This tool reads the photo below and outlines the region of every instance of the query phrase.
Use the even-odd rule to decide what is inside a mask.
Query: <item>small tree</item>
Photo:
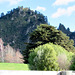
[[[58,63],[57,62],[56,53],[52,47],[53,46],[48,45],[50,44],[45,44],[45,45],[37,47],[38,48],[33,49],[33,53],[32,51],[29,55],[29,64],[31,65],[31,69],[36,70],[44,70],[47,71],[45,70],[55,71],[59,70]]]

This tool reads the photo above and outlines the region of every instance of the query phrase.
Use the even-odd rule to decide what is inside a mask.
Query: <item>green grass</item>
[[[31,70],[29,68],[29,64],[23,64],[11,63],[0,63],[0,70]]]

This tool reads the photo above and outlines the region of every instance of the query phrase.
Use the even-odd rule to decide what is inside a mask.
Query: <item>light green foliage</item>
[[[57,62],[56,53],[53,48],[53,47],[48,44],[47,44],[40,46],[34,49],[33,50],[29,55],[29,62],[30,64],[32,69],[35,70],[47,70],[54,71],[59,70],[58,63]]]
[[[57,59],[58,57],[58,62],[61,70],[62,69],[69,69],[69,68],[71,64],[74,53],[66,51],[64,48],[58,45],[55,45],[51,43],[49,43],[54,49],[56,53]]]
[[[63,69],[69,69],[69,67],[71,64],[72,58],[74,54],[74,53],[66,51],[64,48],[58,45],[55,45],[51,43],[48,44],[42,45],[41,45],[34,49],[32,49],[30,54],[29,55],[29,62],[31,66],[32,69],[35,70],[52,70],[50,71],[54,70],[58,70],[59,68],[58,69],[58,65],[59,63],[60,70]],[[57,63],[58,61],[58,64]]]
[[[66,51],[64,48],[58,45],[55,45],[51,43],[49,43],[54,49],[56,52],[57,57],[58,56],[62,54],[65,54],[67,57],[70,62],[72,58],[72,57],[74,54],[74,53]]]
[[[11,63],[0,63],[0,70],[31,70],[29,68],[29,64],[23,64]]]

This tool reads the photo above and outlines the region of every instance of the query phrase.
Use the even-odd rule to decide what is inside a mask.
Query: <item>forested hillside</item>
[[[58,30],[60,30],[68,36],[71,37],[69,38],[74,40],[74,47],[75,45],[75,32],[71,32],[69,27],[68,29],[67,27],[67,30],[64,25],[60,23],[59,26]]]
[[[17,7],[19,8],[14,9],[10,11],[9,10],[5,16],[4,13],[1,13],[0,22],[0,62],[18,63],[24,63],[28,64],[30,69],[33,70],[39,70],[50,71],[67,70],[75,70],[75,50],[73,38],[75,38],[75,32],[71,32],[69,28],[66,29],[64,26],[65,25],[60,24],[59,29],[56,29],[55,27],[48,24],[47,17],[42,14],[36,10],[34,11],[29,8]],[[66,36],[67,35],[69,36]]]
[[[25,48],[25,43],[29,43],[30,39],[29,41],[29,33],[33,31],[36,27],[36,26],[42,24],[40,23],[47,24],[47,17],[42,14],[41,13],[36,11],[30,10],[30,8],[27,8],[19,7],[17,8],[10,11],[9,10],[5,16],[4,13],[1,13],[0,22],[0,38],[2,38],[4,42],[4,45],[7,45],[8,44],[14,48],[22,50],[26,49]]]

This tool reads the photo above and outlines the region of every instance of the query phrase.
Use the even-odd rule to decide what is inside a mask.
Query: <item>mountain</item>
[[[30,42],[29,37],[29,33],[33,31],[35,28],[36,30],[37,25],[43,24],[47,24],[47,17],[42,14],[39,12],[35,10],[35,11],[29,9],[31,8],[27,8],[19,7],[17,8],[10,11],[9,10],[5,16],[4,13],[1,13],[0,22],[0,39],[1,37],[4,42],[4,46],[6,46],[8,44],[13,47],[13,48],[18,49],[21,51],[25,49],[25,43],[29,43]]]
[[[64,25],[60,23],[59,26],[58,30],[60,30],[68,36],[69,36],[71,40],[72,38],[74,41],[74,47],[75,45],[75,32],[71,32],[69,28],[66,29]]]
[[[68,35],[72,34],[71,33],[70,29],[68,28],[66,29],[64,25],[60,23],[59,26],[58,30],[60,30],[64,33]]]

